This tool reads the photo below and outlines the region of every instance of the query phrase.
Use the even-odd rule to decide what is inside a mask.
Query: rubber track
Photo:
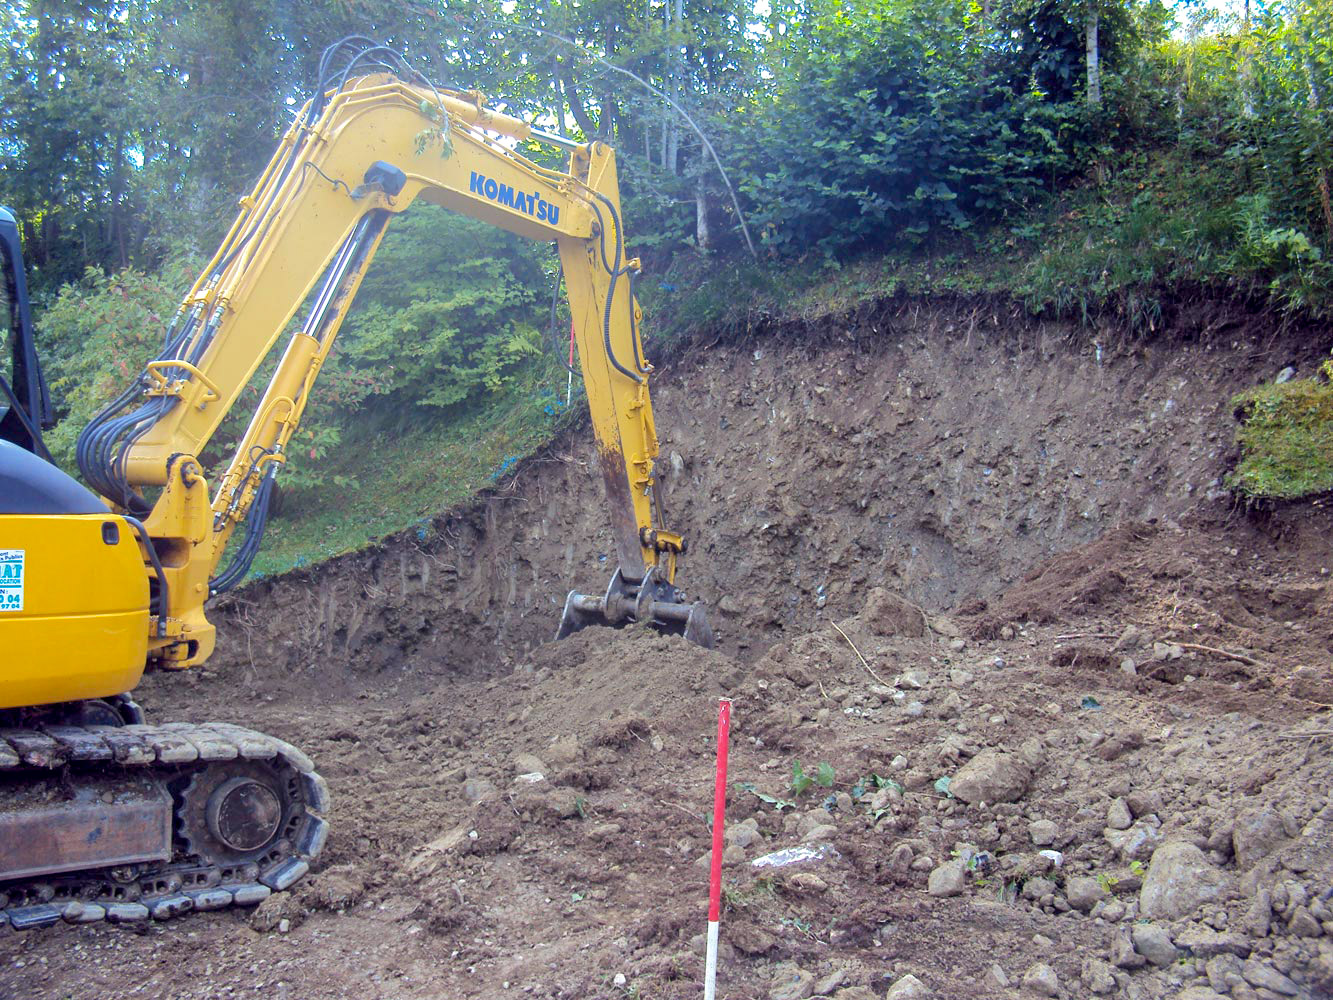
[[[164,783],[196,764],[241,759],[284,765],[296,776],[306,812],[292,839],[296,849],[288,856],[227,868],[190,861],[161,863],[130,885],[126,898],[87,900],[88,889],[105,884],[105,878],[77,872],[26,880],[0,889],[0,922],[20,930],[51,925],[62,920],[74,924],[102,921],[122,923],[169,919],[189,912],[253,905],[300,879],[323,848],[327,834],[328,788],[305,753],[280,739],[227,723],[95,726],[44,726],[32,729],[0,729],[0,773],[52,772],[70,765],[84,765],[89,774],[113,767],[159,770]]]

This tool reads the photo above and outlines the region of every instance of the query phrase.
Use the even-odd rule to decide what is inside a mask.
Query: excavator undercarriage
[[[229,724],[94,725],[47,724],[0,728],[0,843],[6,844],[0,863],[0,920],[22,930],[56,923],[127,922],[168,919],[192,911],[254,904],[298,880],[324,847],[328,793],[308,757],[285,741]]]

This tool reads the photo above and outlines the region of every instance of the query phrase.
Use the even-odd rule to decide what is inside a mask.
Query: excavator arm
[[[713,642],[701,605],[687,605],[674,585],[676,561],[686,544],[658,521],[654,465],[658,450],[632,278],[641,265],[626,255],[614,152],[602,143],[577,144],[490,108],[480,93],[448,90],[388,72],[353,78],[312,97],[285,135],[211,262],[182,302],[159,356],[148,364],[138,381],[92,421],[79,439],[78,462],[87,480],[125,515],[139,520],[155,600],[149,656],[169,668],[197,665],[210,655],[215,637],[203,609],[207,598],[241,581],[258,547],[275,481],[345,315],[390,222],[421,198],[559,249],[619,564],[605,597],[568,596],[560,637],[593,622],[651,621],[709,646]],[[257,370],[285,336],[280,358],[245,433],[212,491],[199,458]],[[570,153],[565,171],[546,169],[515,150],[523,139],[554,143]],[[230,539],[240,530],[229,565],[218,571]],[[291,322],[307,301],[311,304],[298,329]]]

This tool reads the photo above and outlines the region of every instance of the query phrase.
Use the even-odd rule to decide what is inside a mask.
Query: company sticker
[[[0,550],[0,612],[22,611],[24,602],[24,574],[25,550]]]

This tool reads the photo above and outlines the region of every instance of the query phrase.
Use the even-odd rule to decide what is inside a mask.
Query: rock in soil
[[[1140,911],[1144,916],[1155,919],[1177,920],[1192,916],[1202,905],[1218,900],[1225,891],[1226,876],[1212,865],[1200,849],[1192,843],[1171,842],[1163,845],[1154,852],[1139,894]]]

